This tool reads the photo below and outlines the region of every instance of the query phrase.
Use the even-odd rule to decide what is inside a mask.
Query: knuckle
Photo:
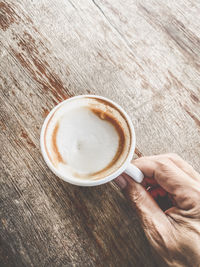
[[[179,187],[181,188],[177,189],[176,194],[178,198],[180,203],[187,209],[190,210],[190,209],[194,209],[198,207],[199,209],[200,201],[200,190],[195,188],[183,188]]]
[[[195,203],[199,204],[200,202],[200,190],[195,188],[195,190],[193,190],[191,197],[194,201]]]
[[[165,168],[169,166],[169,164],[171,164],[170,160],[167,158],[159,158],[156,163],[157,163],[158,167],[161,169],[167,169]]]
[[[158,168],[156,168],[154,173],[155,177],[159,178],[164,176],[164,175],[169,178],[170,176],[171,178],[174,174],[173,165],[172,161],[168,158],[160,158],[156,163],[157,167]]]

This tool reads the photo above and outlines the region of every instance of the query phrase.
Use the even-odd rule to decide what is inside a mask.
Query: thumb
[[[168,261],[171,257],[168,252],[169,246],[173,244],[174,240],[173,230],[173,226],[170,221],[168,216],[162,211],[155,201],[142,185],[135,182],[127,174],[123,174],[115,180],[116,184],[120,187],[125,195],[130,201],[133,206],[136,210],[141,222],[146,236],[149,242],[156,252]]]
[[[122,174],[122,175],[115,179],[115,183],[121,188],[123,193],[128,198],[135,209],[142,223],[145,232],[148,231],[149,235],[151,231],[151,226],[155,231],[155,228],[160,228],[161,225],[166,226],[166,223],[168,223],[168,219],[164,212],[163,212],[155,201],[142,185],[135,182],[128,175],[124,174]]]

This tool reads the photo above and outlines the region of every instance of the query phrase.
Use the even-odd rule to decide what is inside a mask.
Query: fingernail
[[[123,176],[118,176],[120,177],[117,177],[114,181],[120,189],[124,189],[127,185],[127,181],[126,180]]]

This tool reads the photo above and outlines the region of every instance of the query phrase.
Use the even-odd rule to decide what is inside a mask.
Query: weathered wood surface
[[[123,106],[130,115],[136,128],[137,142],[136,156],[168,152],[178,153],[200,170],[200,12],[200,2],[193,0],[182,0],[178,1],[160,0],[133,1],[129,0],[44,0],[40,1],[30,0],[2,0],[0,4],[0,145],[0,266],[156,266],[156,261],[151,252],[135,213],[128,204],[119,191],[112,183],[95,188],[81,188],[67,184],[53,175],[44,162],[40,153],[39,140],[41,126],[45,117],[53,106],[67,97],[80,94],[97,94],[111,98]]]

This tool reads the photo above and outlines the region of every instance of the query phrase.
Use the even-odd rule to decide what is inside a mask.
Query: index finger
[[[198,187],[197,182],[175,164],[166,157],[155,157],[146,157],[140,158],[134,161],[134,165],[138,167],[144,174],[145,176],[153,178],[157,181],[157,183],[173,196],[176,202],[179,207],[184,209],[188,209],[191,203],[191,197],[195,191]]]

